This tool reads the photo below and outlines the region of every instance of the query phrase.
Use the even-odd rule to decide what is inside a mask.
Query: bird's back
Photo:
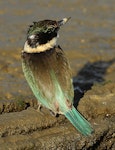
[[[59,47],[53,47],[55,48],[45,51],[47,52],[33,53],[29,53],[23,52],[22,55],[22,64],[25,76],[31,88],[39,102],[44,106],[50,109],[54,109],[58,105],[61,105],[57,103],[61,103],[63,106],[63,101],[65,105],[67,100],[68,106],[72,104],[74,94],[73,92],[73,88],[71,76],[71,72],[70,67],[64,53],[62,49],[58,46]],[[57,111],[59,110],[55,110],[53,111]],[[53,106],[56,105],[55,107]]]

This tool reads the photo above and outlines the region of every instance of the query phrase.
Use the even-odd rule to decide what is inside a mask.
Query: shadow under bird
[[[58,32],[61,26],[65,24],[70,18],[63,18],[63,19],[59,21],[51,20],[45,20],[37,22],[33,22],[33,25],[30,25],[30,26],[27,33],[27,39],[24,46],[22,53],[22,66],[25,77],[29,85],[38,101],[39,105],[39,106],[43,106],[47,108],[52,111],[55,115],[57,114],[61,114],[65,115],[68,120],[72,123],[74,127],[78,130],[84,135],[89,135],[91,134],[93,130],[89,122],[77,111],[73,105],[74,91],[72,81],[72,76],[70,66],[66,57],[62,49],[56,44],[57,40],[58,36],[59,38]]]

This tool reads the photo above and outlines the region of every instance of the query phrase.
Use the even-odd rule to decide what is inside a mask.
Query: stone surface
[[[115,80],[115,27],[114,23],[115,13],[115,0],[107,1],[109,0],[93,0],[89,2],[88,0],[58,1],[50,1],[43,0],[39,2],[38,0],[30,1],[16,1],[12,0],[8,1],[1,0],[0,3],[0,74],[0,150],[82,150],[115,150]],[[41,112],[37,112],[37,102],[24,77],[21,66],[21,59],[20,55],[25,39],[26,32],[28,25],[32,23],[32,21],[36,21],[44,19],[60,19],[64,17],[68,17],[71,16],[71,20],[60,30],[60,37],[58,42],[65,52],[70,61],[73,74],[73,82],[75,90],[74,105],[85,117],[92,125],[95,131],[90,137],[85,137],[80,134],[63,115],[56,117],[51,116],[50,111],[42,107]]]

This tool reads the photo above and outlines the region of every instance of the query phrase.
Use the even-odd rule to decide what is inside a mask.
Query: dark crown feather
[[[57,27],[57,22],[56,21],[48,20],[43,20],[45,21],[33,22],[33,25],[30,25],[27,33],[28,35],[28,36],[41,33],[49,33],[54,32]]]

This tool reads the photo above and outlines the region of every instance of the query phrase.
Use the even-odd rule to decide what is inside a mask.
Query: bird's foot
[[[58,113],[54,112],[51,110],[50,109],[50,114],[54,117],[58,117],[60,115]]]
[[[41,111],[42,106],[43,105],[39,104],[38,105],[37,111]]]
[[[36,110],[36,111],[42,114],[43,116],[43,112],[41,110],[42,106],[39,102],[38,104],[38,106]]]

